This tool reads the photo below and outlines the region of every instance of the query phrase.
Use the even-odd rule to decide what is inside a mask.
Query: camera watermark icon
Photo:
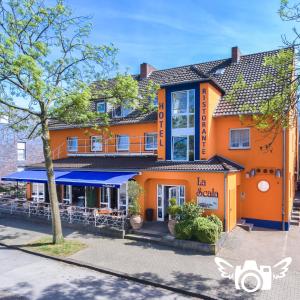
[[[246,260],[243,265],[239,265],[235,267],[225,260],[219,257],[215,257],[215,262],[217,265],[222,277],[227,278],[234,280],[236,289],[239,290],[243,290],[249,293],[255,292],[259,290],[270,290],[272,286],[272,281],[278,279],[285,277],[288,270],[288,268],[292,261],[292,257],[287,257],[272,266],[260,265],[259,267],[255,260]]]

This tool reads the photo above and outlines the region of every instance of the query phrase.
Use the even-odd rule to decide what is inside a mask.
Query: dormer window
[[[96,103],[96,111],[99,113],[105,113],[106,111],[106,103],[104,101],[100,101]]]
[[[225,71],[225,68],[220,68],[215,71],[215,75],[223,75]]]
[[[115,118],[126,117],[134,110],[131,108],[126,106],[126,107],[121,105],[121,106],[118,107],[113,109],[113,117]]]

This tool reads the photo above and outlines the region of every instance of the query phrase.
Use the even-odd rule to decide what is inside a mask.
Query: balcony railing
[[[97,156],[103,156],[116,155],[120,156],[125,155],[157,155],[157,148],[156,137],[147,136],[147,140],[145,136],[131,136],[119,135],[121,136],[111,137],[106,139],[102,139],[98,137],[92,137],[88,139],[69,138],[66,143],[67,151],[67,156],[78,156],[82,155]]]
[[[126,230],[126,221],[127,219],[125,210],[111,210],[105,209],[81,207],[63,204],[59,204],[60,215],[62,220],[69,223],[77,223],[81,224],[90,225],[94,227],[105,227],[122,230]],[[25,199],[15,199],[5,198],[1,197],[0,200],[0,211],[12,214],[18,214],[25,215],[29,217],[34,216],[43,218],[49,220],[51,219],[51,209],[49,203],[41,202],[28,201]]]

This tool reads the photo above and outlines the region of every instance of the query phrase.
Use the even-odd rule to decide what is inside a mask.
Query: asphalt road
[[[69,299],[78,299],[82,300],[93,299],[191,299],[181,295],[177,295],[169,291],[140,284],[130,281],[78,267],[68,265],[44,258],[24,253],[17,250],[8,249],[0,246],[0,299],[23,299],[37,300],[46,299],[52,300]]]

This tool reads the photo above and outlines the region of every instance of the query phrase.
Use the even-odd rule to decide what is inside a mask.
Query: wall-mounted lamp
[[[248,179],[250,178],[250,176],[249,172],[246,172],[245,174],[245,178]]]
[[[280,169],[276,169],[275,172],[275,176],[279,178],[281,177],[281,170]]]
[[[255,169],[251,169],[250,172],[250,177],[254,177],[256,174],[256,170]]]

